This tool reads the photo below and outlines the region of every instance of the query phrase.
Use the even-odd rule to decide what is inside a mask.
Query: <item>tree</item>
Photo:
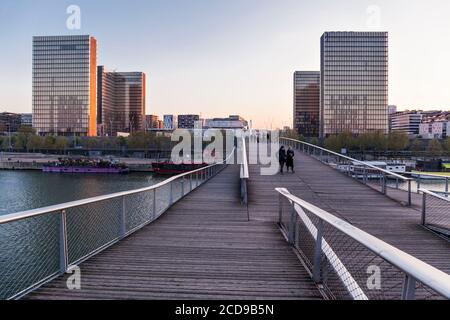
[[[399,151],[404,150],[408,147],[409,141],[408,135],[404,132],[400,132],[396,131],[389,134],[387,138],[387,145],[389,150],[392,151]]]
[[[28,140],[26,147],[28,151],[33,151],[33,152],[37,149],[41,149],[43,144],[43,138],[37,135],[32,135]]]
[[[55,141],[55,137],[51,135],[46,135],[44,138],[43,144],[43,148],[48,149],[53,149],[54,147]]]
[[[134,132],[128,139],[128,146],[132,149],[144,149],[148,148],[151,144],[152,140],[153,140],[150,134],[142,131],[138,131],[140,132]]]
[[[55,149],[60,150],[58,151],[63,151],[67,148],[68,142],[66,138],[61,136],[57,137],[56,137],[54,145]]]
[[[312,139],[311,137],[310,143],[317,146],[319,145],[319,139],[317,137],[313,137]]]
[[[31,138],[32,137],[36,136],[36,132],[34,128],[27,126],[20,126],[17,133],[16,138],[15,145],[15,149],[27,149],[28,152],[28,143]]]
[[[330,136],[326,138],[324,144],[325,148],[336,152],[340,152],[340,146],[338,140],[336,136]]]
[[[413,152],[419,152],[423,151],[423,146],[420,140],[418,139],[414,139],[410,145],[409,150]]]
[[[297,130],[292,129],[288,129],[284,131],[282,135],[283,137],[298,140],[300,140],[300,135]]]
[[[444,148],[448,154],[449,152],[450,154],[450,137],[446,139],[443,144],[444,144]]]
[[[117,142],[119,146],[123,148],[123,147],[127,146],[128,142],[127,138],[126,138],[122,136],[118,137],[117,138]]]
[[[432,139],[428,145],[427,150],[427,155],[431,156],[432,157],[438,157],[442,156],[443,152],[443,149],[441,143],[436,139]]]

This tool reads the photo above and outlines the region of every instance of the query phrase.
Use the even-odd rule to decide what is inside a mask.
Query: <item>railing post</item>
[[[67,271],[68,267],[68,256],[67,235],[67,226],[66,211],[62,209],[60,216],[59,240],[60,262],[60,273],[63,274]]]
[[[402,295],[402,300],[414,300],[415,298],[415,293],[416,287],[415,289],[416,281],[414,278],[407,274],[405,274],[403,286]]]
[[[279,223],[281,227],[282,223],[282,214],[283,212],[282,207],[282,203],[283,197],[281,193],[279,193]]]
[[[193,175],[191,174],[189,175],[190,187],[190,192],[191,192],[193,188],[192,185],[192,179]]]
[[[411,206],[412,205],[412,201],[411,196],[412,198],[411,191],[411,179],[409,179],[408,182],[408,206]]]
[[[426,203],[427,195],[424,191],[422,201],[422,213],[421,222],[422,226],[425,226],[426,224]]]
[[[447,176],[445,180],[446,180],[445,190],[446,194],[447,195],[449,191],[449,180]]]
[[[420,193],[421,183],[421,176],[419,173],[418,177],[417,186],[417,191],[418,195]]]
[[[173,203],[173,184],[174,183],[170,182],[170,186],[169,199],[169,205],[170,207]]]
[[[153,189],[153,219],[155,219],[157,214],[156,209],[156,189]]]
[[[120,239],[123,239],[125,237],[126,231],[126,205],[125,196],[122,196],[122,207],[120,219],[120,228],[119,235]]]
[[[183,175],[181,182],[181,197],[184,197],[185,194],[184,190],[185,178]]]
[[[290,245],[294,246],[295,244],[295,231],[297,219],[297,214],[295,208],[295,204],[293,201],[292,206],[290,221],[289,226],[288,241]]]
[[[387,193],[387,178],[385,173],[383,171],[382,180],[382,192],[385,196]]]
[[[316,283],[320,283],[321,281],[321,274],[322,254],[322,250],[323,228],[323,221],[324,220],[320,219],[319,220],[317,228],[317,235],[314,252],[313,271],[313,278]]]
[[[364,171],[364,179],[363,177],[364,181],[364,184],[367,184],[368,182],[367,168],[365,166]]]

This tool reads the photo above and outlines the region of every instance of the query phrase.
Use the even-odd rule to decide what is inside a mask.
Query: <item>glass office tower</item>
[[[145,120],[146,107],[145,103],[146,97],[146,75],[142,72],[113,72],[105,71],[104,66],[98,66],[99,87],[98,100],[98,114],[102,116],[98,126],[102,128],[103,134],[111,136],[116,136],[118,132],[123,132],[130,133],[144,130],[145,126]]]
[[[97,132],[97,83],[96,76],[97,72],[96,59],[97,43],[94,37],[87,35],[73,35],[69,36],[39,36],[33,37],[33,126],[40,135],[53,134],[70,136],[74,135],[81,136],[95,136]]]
[[[320,132],[322,137],[337,134],[344,131],[349,131],[355,134],[359,134],[374,131],[388,132],[388,32],[325,32],[321,38],[321,87]]]
[[[296,71],[294,74],[294,112],[293,116],[294,122],[293,127],[297,132],[306,137],[319,137],[319,129],[320,97],[320,71]]]

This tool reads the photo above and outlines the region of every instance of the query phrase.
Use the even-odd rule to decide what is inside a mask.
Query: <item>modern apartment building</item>
[[[374,131],[388,132],[388,32],[325,32],[321,38],[321,77],[320,136],[324,137],[346,131],[358,134]]]
[[[89,35],[70,35],[66,36],[33,36],[33,126],[40,135],[51,134],[71,136],[97,136],[97,42],[95,38]]]
[[[389,115],[390,126],[390,131],[393,132],[397,131],[406,133],[410,136],[415,136],[419,134],[419,127],[422,120],[423,112],[421,111],[402,111],[400,112],[396,112]]]
[[[195,129],[195,123],[201,120],[199,115],[189,114],[187,115],[178,115],[178,128],[185,129]]]
[[[130,133],[144,130],[146,118],[145,117],[146,107],[145,103],[146,97],[146,75],[142,72],[114,72],[106,71],[103,66],[98,66],[98,85],[99,89],[98,96],[98,109],[99,118],[98,123],[103,129],[104,134],[111,136],[116,136],[118,132]]]
[[[0,134],[5,133],[12,133],[17,132],[22,123],[21,120],[21,115],[19,114],[7,112],[3,112],[1,113],[0,114]]]
[[[238,115],[231,115],[227,118],[219,118],[207,119],[205,122],[205,128],[216,129],[247,129],[248,127],[248,123],[245,119]]]
[[[319,137],[320,105],[320,71],[296,71],[294,74],[294,82],[293,89],[294,87],[293,116],[293,127],[297,132],[306,137]]]
[[[163,129],[166,130],[172,130],[176,128],[176,123],[175,116],[173,115],[164,115],[163,118]]]
[[[419,126],[419,136],[424,139],[442,139],[450,136],[450,112],[434,111],[428,111],[423,114],[422,120]]]
[[[159,117],[156,115],[146,115],[145,118],[146,118],[145,125],[146,130],[153,129],[159,129]]]

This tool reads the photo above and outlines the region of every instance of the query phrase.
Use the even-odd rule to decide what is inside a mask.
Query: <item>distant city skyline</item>
[[[376,1],[347,0],[336,2],[320,0],[313,3],[299,0],[288,0],[277,2],[266,0],[225,1],[217,0],[188,2],[180,0],[170,1],[150,1],[138,0],[120,3],[105,1],[79,1],[43,0],[38,3],[24,0],[5,0],[0,3],[0,38],[6,45],[0,56],[0,111],[19,112],[32,112],[32,37],[42,35],[93,35],[98,41],[98,64],[114,67],[119,71],[141,71],[147,73],[147,114],[201,114],[203,118],[232,114],[239,114],[253,123],[255,128],[292,126],[292,73],[297,70],[320,70],[320,36],[327,31],[389,31],[389,104],[397,105],[400,109],[450,109],[450,62],[447,57],[450,50],[450,44],[442,39],[450,37],[450,22],[447,18],[450,3],[444,0],[418,1]],[[81,30],[70,30],[66,27],[67,9],[73,3],[81,8]]]

